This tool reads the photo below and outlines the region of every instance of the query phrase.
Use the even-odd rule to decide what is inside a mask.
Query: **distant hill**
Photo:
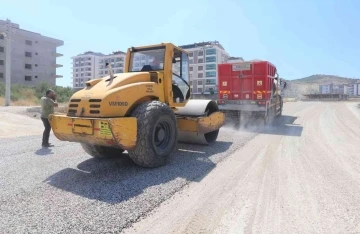
[[[303,83],[322,84],[334,83],[335,84],[350,84],[354,83],[358,81],[358,79],[349,78],[331,75],[328,75],[318,74],[316,75],[311,75],[311,76],[299,79],[291,80],[292,83]]]
[[[360,84],[360,79],[356,79],[350,78],[331,75],[317,74],[318,75],[313,75],[303,78],[291,80],[286,80],[288,84],[287,89],[283,91],[284,96],[291,97],[297,97],[302,98],[300,97],[304,94],[316,93],[319,93],[319,85],[324,84],[331,84],[329,83],[338,84],[351,84],[359,82]]]

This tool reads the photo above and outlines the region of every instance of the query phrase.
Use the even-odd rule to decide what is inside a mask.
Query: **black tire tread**
[[[131,159],[137,164],[143,167],[147,167],[152,168],[161,166],[165,164],[168,157],[176,148],[178,139],[178,131],[176,118],[174,113],[168,105],[159,101],[148,101],[141,104],[133,111],[132,116],[137,118],[137,142],[136,147],[128,151]],[[172,129],[171,140],[169,144],[169,148],[161,155],[159,155],[154,151],[152,143],[152,134],[154,126],[159,117],[166,115],[169,116],[171,120],[172,124]]]
[[[123,149],[109,147],[96,145],[92,145],[83,143],[81,143],[82,148],[84,149],[86,153],[95,158],[103,159],[107,158],[116,157],[120,156],[124,151]]]

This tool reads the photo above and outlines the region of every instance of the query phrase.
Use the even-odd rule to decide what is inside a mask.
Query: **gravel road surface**
[[[42,124],[40,120],[19,115],[11,109],[0,108],[0,115],[7,118],[0,120],[0,155],[0,228],[3,233],[216,233],[360,233],[360,112],[355,103],[285,103],[284,116],[275,122],[277,127],[237,132],[223,127],[216,146],[206,147],[180,144],[166,166],[154,169],[138,168],[126,155],[118,159],[96,160],[87,155],[78,144],[57,141],[52,134],[51,141],[56,147],[48,149],[41,149]],[[8,129],[14,129],[15,120],[19,120],[20,133],[14,134]]]

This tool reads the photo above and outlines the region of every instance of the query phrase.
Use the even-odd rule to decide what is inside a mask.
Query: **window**
[[[206,77],[216,77],[216,71],[209,71],[211,72],[206,72]]]
[[[32,57],[32,53],[30,52],[25,52],[25,57]]]
[[[4,35],[2,34],[0,34],[0,39],[4,40],[2,39],[4,39]]]
[[[198,63],[204,63],[204,59],[202,58],[200,59],[198,59]]]
[[[4,65],[4,60],[0,60],[0,65]]]
[[[83,73],[81,73],[80,75],[82,78],[83,74]]]
[[[78,77],[78,74],[76,74],[75,77]]]
[[[193,59],[189,60],[189,64],[193,64],[193,60],[191,60]]]
[[[203,51],[198,51],[198,56],[203,56]]]
[[[216,70],[216,64],[206,64],[206,70]]]
[[[206,51],[206,55],[215,55],[216,53],[216,49],[207,49]]]
[[[35,67],[38,67],[37,63],[36,65],[35,63]]]
[[[140,71],[144,69],[147,71],[157,71],[162,70],[164,69],[164,65],[165,47],[163,47],[156,49],[154,48],[138,50],[138,51],[131,52],[130,57],[129,71],[131,72]],[[145,62],[143,66],[140,66],[140,63],[135,61],[139,61],[140,56],[144,56],[148,58],[147,59],[146,64]]]
[[[25,64],[25,69],[32,69],[32,65],[30,64]]]
[[[4,73],[0,73],[0,78],[4,78]]]
[[[81,68],[81,71],[84,71],[84,68]]]
[[[174,54],[172,66],[173,73],[172,80],[173,86],[172,84],[172,89],[174,93],[174,101],[177,102],[185,102],[188,97],[188,93],[190,88],[188,82],[189,82],[188,63],[188,55],[176,49],[174,49]]]
[[[216,56],[209,56],[211,57],[206,57],[206,63],[212,62],[216,62]]]
[[[198,88],[198,93],[202,93],[203,92],[203,88]]]
[[[214,79],[206,79],[206,84],[216,84],[216,80]]]
[[[117,59],[116,57],[116,62],[123,61],[123,59],[118,57]]]
[[[25,41],[26,45],[32,45],[32,41],[28,40]]]
[[[111,63],[114,63],[116,61],[113,59],[111,59]]]
[[[200,80],[196,83],[199,85],[203,85],[203,81],[201,80]]]
[[[34,53],[37,55],[38,55],[38,53]]]
[[[0,47],[0,52],[4,53],[4,47]]]
[[[35,76],[35,78],[38,78],[38,76]]]
[[[87,60],[91,60],[91,57],[88,57]]]
[[[198,66],[198,71],[202,71],[203,70],[203,66]]]
[[[193,67],[189,67],[189,71],[193,71]]]
[[[198,76],[198,78],[203,78],[203,73],[199,73]]]
[[[25,76],[25,81],[31,81],[32,79],[32,77],[30,76]]]
[[[193,57],[193,52],[191,52],[190,54],[189,52],[189,57]]]

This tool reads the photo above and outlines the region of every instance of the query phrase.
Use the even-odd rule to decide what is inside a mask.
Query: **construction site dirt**
[[[360,233],[360,110],[357,102],[285,102],[282,116],[275,119],[272,126],[251,125],[244,129],[237,130],[226,127],[221,128],[218,140],[212,147],[179,144],[166,165],[158,168],[146,169],[135,165],[126,154],[120,158],[101,160],[92,158],[86,154],[79,144],[59,141],[51,134],[50,141],[56,146],[52,148],[41,148],[42,123],[40,119],[26,116],[24,107],[0,107],[0,226],[3,233],[213,233]]]

